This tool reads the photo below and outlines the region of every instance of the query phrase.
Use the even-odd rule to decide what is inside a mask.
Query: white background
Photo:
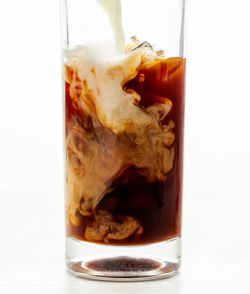
[[[49,0],[1,0],[0,5],[0,193],[0,230],[1,234],[0,251],[0,293],[101,293],[106,294],[129,293],[169,293],[173,294],[200,293],[250,293],[250,237],[249,233],[250,217],[250,138],[249,134],[250,120],[250,20],[249,16],[250,0],[189,0],[188,11],[188,43],[185,151],[185,168],[183,226],[183,264],[181,273],[172,279],[143,283],[108,283],[88,281],[72,277],[66,272],[64,264],[63,185],[62,158],[62,110],[61,97],[59,1]]]

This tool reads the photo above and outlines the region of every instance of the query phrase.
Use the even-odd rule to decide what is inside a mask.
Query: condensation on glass
[[[181,240],[181,214],[182,192],[184,103],[185,69],[184,42],[185,0],[157,0],[153,1],[127,0],[62,0],[62,40],[64,100],[65,110],[65,204],[66,226],[66,265],[73,274],[94,279],[121,280],[140,280],[153,279],[172,275],[178,271],[181,258],[180,244]]]

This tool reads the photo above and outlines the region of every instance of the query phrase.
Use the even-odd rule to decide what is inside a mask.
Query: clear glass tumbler
[[[63,75],[65,110],[65,202],[66,224],[66,264],[70,272],[79,276],[93,279],[122,281],[147,280],[171,276],[179,270],[181,258],[181,213],[182,193],[185,66],[184,45],[185,0],[62,0],[62,27]]]

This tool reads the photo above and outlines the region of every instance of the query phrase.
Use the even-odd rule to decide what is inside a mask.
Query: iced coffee
[[[185,70],[185,59],[178,57],[165,58],[165,52],[157,50],[150,44],[150,40],[144,41],[132,36],[130,41],[124,46],[122,55],[112,59],[103,59],[88,46],[82,46],[65,51],[64,62],[65,96],[66,191],[66,230],[69,237],[84,241],[105,244],[125,245],[146,244],[167,240],[180,235],[183,149],[184,88]]]

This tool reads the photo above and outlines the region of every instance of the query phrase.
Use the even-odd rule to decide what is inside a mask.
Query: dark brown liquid
[[[110,240],[109,244],[124,245],[143,244],[163,241],[180,235],[181,231],[181,206],[182,184],[183,148],[184,93],[185,75],[185,60],[181,58],[157,59],[150,67],[142,67],[135,78],[127,83],[124,88],[125,90],[132,89],[136,91],[141,96],[140,107],[147,107],[156,103],[161,103],[162,97],[170,99],[172,103],[172,109],[162,124],[167,124],[171,119],[175,125],[174,131],[175,135],[175,140],[173,144],[175,152],[173,169],[167,174],[166,180],[163,182],[158,181],[150,183],[142,176],[138,175],[132,166],[126,170],[120,178],[116,180],[115,187],[113,191],[105,195],[97,207],[108,211],[114,216],[124,215],[125,216],[131,216],[138,220],[143,225],[143,230],[142,234],[134,234],[126,239],[118,241],[114,240]],[[73,121],[82,126],[89,123],[80,110],[75,109],[74,104],[69,94],[69,86],[66,82],[66,132],[68,120]],[[88,217],[84,217],[79,213],[80,223],[75,227],[69,220],[67,223],[67,234],[78,239],[88,241],[84,239],[84,234],[86,226],[92,220]],[[94,243],[105,243],[102,241]]]
[[[118,258],[102,259],[94,261],[87,262],[85,265],[88,269],[100,272],[123,272],[121,273],[128,272],[139,272],[155,270],[161,267],[161,263],[157,262],[153,260],[141,258],[139,259],[124,257],[120,257]]]

